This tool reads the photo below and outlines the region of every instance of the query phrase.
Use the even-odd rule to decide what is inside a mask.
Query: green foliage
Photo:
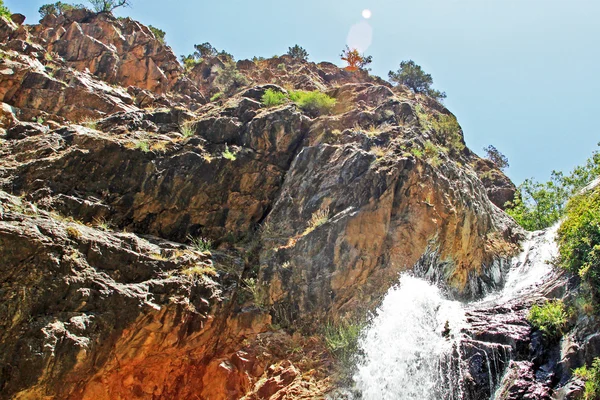
[[[202,61],[202,59],[197,59],[192,56],[193,55],[184,56],[182,55],[180,59],[186,72],[189,71]]]
[[[151,25],[148,25],[148,27],[152,32],[158,41],[162,44],[166,44],[165,39],[165,35],[166,35],[165,31],[162,30]]]
[[[8,8],[4,5],[4,1],[2,0],[0,0],[0,16],[10,19],[10,18],[12,14]]]
[[[328,113],[332,110],[336,103],[336,100],[321,92],[316,90],[314,91],[292,91],[290,94],[290,99],[297,104],[299,108],[313,116],[323,115]]]
[[[359,352],[359,340],[365,324],[348,321],[343,321],[336,324],[328,323],[325,325],[323,334],[326,345],[329,351],[335,359],[342,379],[350,378],[355,367],[355,359]]]
[[[287,96],[283,93],[269,88],[265,92],[261,98],[262,104],[267,107],[273,107],[281,105],[287,101]]]
[[[192,246],[195,250],[203,253],[212,250],[213,245],[211,240],[201,237],[194,237],[188,234],[187,238],[190,242],[191,248]]]
[[[135,148],[140,150],[145,153],[149,152],[150,150],[149,142],[146,140],[140,140],[135,142]]]
[[[576,195],[569,200],[566,207],[566,216],[558,231],[558,240],[561,265],[566,269],[580,276],[585,290],[590,293],[594,303],[597,304],[600,299],[600,186],[592,190]]]
[[[600,398],[600,358],[595,358],[592,363],[591,369],[586,366],[574,370],[573,373],[585,381],[585,390],[582,399],[585,400],[595,400]]]
[[[231,161],[235,161],[236,160],[236,156],[235,153],[230,151],[227,145],[226,144],[225,150],[222,154],[223,157]]]
[[[309,55],[307,51],[303,48],[300,46],[296,44],[295,46],[291,47],[289,47],[287,54],[293,58],[303,60],[307,60]]]
[[[432,76],[424,72],[421,66],[417,65],[413,60],[409,60],[400,62],[400,69],[396,72],[390,71],[388,75],[391,82],[408,86],[414,93],[424,93],[437,100],[441,100],[446,98],[446,93],[431,88],[433,81]]]
[[[192,69],[196,65],[202,62],[203,60],[213,58],[219,56],[224,58],[229,63],[233,63],[233,56],[225,51],[220,52],[208,42],[200,44],[195,44],[193,53],[186,56],[184,55],[180,56],[180,59],[186,71]]]
[[[215,93],[215,94],[211,96],[210,101],[213,102],[219,99],[223,96],[223,92],[219,92]]]
[[[460,127],[456,118],[452,115],[441,114],[437,119],[433,118],[431,122],[433,129],[442,136],[451,151],[458,153],[464,150],[465,146],[462,140],[462,137],[460,133]]]
[[[195,44],[194,47],[195,51],[192,55],[195,59],[210,58],[215,57],[218,53],[216,49],[208,42],[204,42],[206,43],[199,44]]]
[[[42,19],[48,15],[53,15],[57,16],[62,14],[68,11],[76,9],[83,9],[86,7],[80,4],[69,4],[58,1],[58,2],[51,4],[46,4],[41,6],[38,11]]]
[[[94,11],[98,13],[111,13],[115,9],[121,7],[127,7],[131,6],[131,0],[87,0],[92,6]]]
[[[531,179],[527,179],[518,187],[518,191],[514,201],[506,204],[506,212],[510,215],[523,227],[528,230],[534,230],[543,229],[552,225],[563,215],[566,201],[600,174],[600,155],[596,150],[589,159],[582,165],[575,168],[570,174],[565,176],[562,172],[552,171],[551,179],[543,184]]]
[[[220,69],[217,74],[215,81],[216,85],[224,92],[228,94],[232,94],[233,93],[240,88],[248,84],[249,82],[247,78],[237,70],[236,63],[230,62],[225,64],[224,68]]]
[[[563,301],[547,301],[543,306],[535,305],[531,308],[528,318],[529,322],[536,328],[540,330],[548,339],[554,339],[559,338],[563,335],[563,331],[568,321],[568,317]]]
[[[186,122],[180,125],[180,131],[182,135],[186,138],[192,137],[195,133],[195,127],[196,129],[195,123],[191,122]]]
[[[495,164],[498,169],[503,170],[509,167],[508,158],[492,145],[483,148],[486,153],[487,158]]]

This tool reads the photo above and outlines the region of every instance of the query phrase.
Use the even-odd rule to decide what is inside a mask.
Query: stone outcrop
[[[77,9],[31,27],[0,21],[2,59],[0,63],[0,200],[0,276],[2,340],[0,347],[0,398],[40,398],[100,399],[125,398],[276,399],[302,397],[318,398],[331,388],[331,357],[318,333],[323,323],[361,316],[375,307],[400,272],[425,264],[424,273],[459,297],[473,298],[502,283],[502,269],[524,233],[493,202],[498,195],[472,165],[486,164],[464,146],[459,126],[451,137],[422,119],[452,116],[448,110],[431,99],[391,85],[362,71],[353,74],[328,63],[314,64],[285,57],[236,63],[249,84],[212,103],[205,100],[220,90],[214,83],[224,62],[216,56],[185,72],[170,49],[157,41],[147,26]],[[308,112],[291,102],[267,109],[260,100],[268,88],[286,93],[287,89],[320,90],[337,99],[331,114]],[[191,244],[213,242],[211,255]]]

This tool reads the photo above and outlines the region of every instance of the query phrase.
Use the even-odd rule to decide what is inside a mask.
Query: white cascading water
[[[360,348],[363,356],[359,362],[354,376],[355,390],[361,393],[360,399],[369,400],[401,399],[406,400],[456,400],[462,398],[460,376],[450,376],[455,369],[450,365],[465,322],[465,308],[476,303],[466,304],[446,299],[441,290],[425,280],[403,273],[399,284],[390,289],[369,326],[365,330],[360,341]],[[557,254],[554,240],[558,225],[545,231],[533,232],[523,246],[523,252],[514,259],[503,290],[490,294],[475,304],[493,303],[500,304],[513,299],[525,290],[541,282],[553,269],[549,263]],[[447,321],[450,332],[445,333]]]

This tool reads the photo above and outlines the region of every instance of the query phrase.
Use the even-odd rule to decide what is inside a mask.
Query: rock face
[[[480,159],[465,147],[458,124],[450,131],[438,128],[431,121],[453,119],[449,111],[432,100],[368,76],[367,72],[350,73],[327,63],[315,64],[284,57],[262,61],[239,61],[236,68],[250,83],[218,100],[206,103],[206,97],[222,90],[215,84],[222,62],[218,57],[206,61],[185,74],[171,50],[157,41],[147,27],[135,22],[76,10],[28,28],[0,19],[3,57],[0,63],[1,130],[0,163],[0,295],[1,299],[0,398],[141,399],[318,398],[331,388],[331,358],[318,334],[323,321],[337,322],[372,310],[402,271],[428,264],[421,272],[463,298],[473,298],[502,283],[504,263],[524,233],[492,202],[494,195],[478,176]],[[268,88],[284,92],[289,89],[322,90],[338,101],[330,114],[308,111],[291,102],[267,109],[259,99]]]

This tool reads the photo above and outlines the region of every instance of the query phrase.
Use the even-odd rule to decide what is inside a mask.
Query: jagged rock
[[[542,400],[550,400],[552,394],[550,389],[538,382],[535,378],[533,371],[533,364],[525,361],[517,362],[512,361],[509,366],[509,369],[502,382],[496,398],[499,400],[519,400],[523,399]]]
[[[498,169],[492,161],[485,159],[478,159],[475,164],[474,167],[479,177],[487,190],[488,196],[492,202],[500,208],[504,210],[506,202],[513,202],[516,191],[516,187],[504,173]]]
[[[16,14],[12,14],[10,18],[12,22],[13,22],[18,25],[22,25],[25,22],[26,18],[23,14],[15,13]]]

